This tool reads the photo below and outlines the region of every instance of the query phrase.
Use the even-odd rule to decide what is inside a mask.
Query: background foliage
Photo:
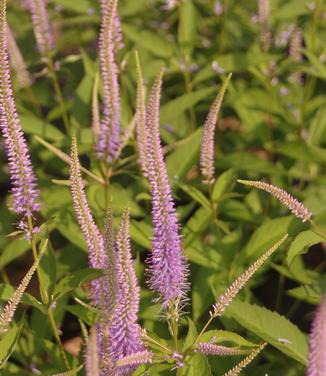
[[[216,14],[216,1],[186,0],[170,11],[164,10],[162,0],[120,0],[124,47],[119,53],[123,127],[127,127],[135,111],[136,84],[134,50],[138,50],[144,76],[150,84],[163,63],[165,68],[161,116],[161,135],[165,145],[170,145],[166,160],[182,229],[184,250],[191,264],[190,316],[195,324],[204,323],[214,299],[247,266],[286,232],[290,234],[289,242],[251,281],[238,300],[231,305],[225,316],[210,329],[226,330],[215,333],[228,342],[250,346],[242,337],[233,337],[226,331],[235,331],[255,343],[262,337],[276,347],[268,346],[258,360],[243,374],[258,375],[304,375],[307,350],[306,338],[314,309],[325,288],[325,249],[320,238],[266,194],[236,184],[236,178],[264,179],[282,187],[300,199],[312,211],[319,226],[326,229],[326,109],[325,105],[326,53],[324,40],[326,9],[325,1],[271,0],[271,22],[273,45],[269,52],[262,52],[259,40],[259,25],[256,21],[257,1],[223,0],[223,14]],[[41,262],[46,286],[56,305],[55,318],[62,331],[62,338],[76,365],[80,364],[84,349],[77,355],[83,326],[94,323],[95,313],[75,301],[87,297],[87,281],[95,276],[87,268],[86,247],[74,215],[68,183],[69,166],[40,141],[40,137],[54,147],[68,153],[71,139],[65,133],[50,81],[36,48],[29,14],[19,1],[10,1],[8,8],[8,20],[34,79],[32,91],[15,86],[16,100],[24,131],[27,135],[35,169],[40,182],[43,203],[41,214],[47,221],[52,247]],[[57,41],[56,66],[72,124],[78,138],[82,164],[97,174],[100,168],[94,154],[91,124],[91,103],[95,76],[98,71],[97,42],[99,23],[99,5],[91,0],[52,0],[48,6]],[[138,168],[133,138],[124,151],[110,186],[116,219],[128,202],[131,206],[131,234],[138,275],[142,285],[141,320],[143,327],[169,339],[166,325],[158,317],[159,307],[153,304],[152,297],[144,282],[145,260],[151,245],[150,195]],[[21,335],[3,375],[31,375],[35,366],[45,376],[62,370],[59,352],[38,301],[26,292],[23,302],[28,309],[25,315],[19,312],[10,337],[0,344],[0,359],[5,358],[19,331]],[[27,242],[15,234],[9,236],[17,219],[8,209],[9,187],[5,156],[1,153],[1,180],[0,257],[1,276],[0,299],[5,301],[30,264],[31,258]],[[228,72],[234,72],[226,96],[216,138],[216,181],[213,196],[217,211],[213,217],[209,200],[198,170],[198,162],[202,123],[222,81]],[[276,43],[291,24],[301,27],[304,39],[303,61],[294,63],[286,46]],[[234,364],[234,358],[208,358],[198,355],[194,375],[220,375]],[[86,177],[89,203],[98,223],[102,226],[104,213],[104,190],[98,182]],[[195,330],[193,324],[185,320],[182,333],[190,343]],[[302,84],[290,82],[292,72],[303,72]],[[161,365],[151,375],[172,374]],[[32,283],[29,293],[37,297],[37,288]]]

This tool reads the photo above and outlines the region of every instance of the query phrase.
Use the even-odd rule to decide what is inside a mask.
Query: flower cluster
[[[8,164],[12,187],[13,203],[12,208],[16,213],[30,216],[34,212],[38,212],[41,206],[37,202],[39,195],[35,176],[25,140],[17,113],[13,96],[8,59],[7,38],[6,7],[5,1],[1,1],[0,4],[0,125],[9,162]]]
[[[273,185],[264,182],[258,181],[254,181],[240,180],[239,178],[238,182],[245,185],[252,186],[265,191],[269,193],[276,198],[292,212],[296,217],[300,219],[304,222],[311,219],[312,213],[305,208],[303,204],[293,197],[288,193],[282,189]]]
[[[160,98],[162,81],[162,72],[160,72],[153,85],[149,98],[145,114],[138,115],[138,130],[137,134],[142,136],[138,141],[139,148],[146,157],[148,165],[145,168],[144,159],[140,164],[145,169],[150,186],[152,199],[152,219],[154,228],[153,231],[152,252],[149,260],[149,268],[151,276],[150,281],[150,285],[153,290],[158,292],[164,307],[171,305],[184,299],[188,287],[187,280],[188,269],[185,258],[182,253],[181,242],[177,220],[176,211],[174,205],[166,168],[164,161],[163,152],[160,140],[159,127]],[[142,110],[141,99],[139,99],[138,112]],[[142,79],[139,79],[138,86],[142,86]],[[138,94],[141,94],[141,88],[138,88]]]
[[[321,376],[326,374],[326,294],[322,297],[322,301],[318,307],[312,324],[311,332],[309,342],[309,346],[308,367],[307,376]]]
[[[101,74],[103,82],[104,98],[104,110],[103,117],[101,121],[97,137],[97,143],[96,148],[98,157],[107,159],[109,161],[115,158],[120,144],[120,99],[118,77],[118,70],[115,59],[115,54],[117,47],[121,45],[120,21],[117,9],[117,0],[111,0],[105,1],[101,1],[102,17],[99,41],[99,51]]]

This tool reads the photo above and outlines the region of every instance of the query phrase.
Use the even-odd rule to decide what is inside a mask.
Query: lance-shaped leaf
[[[203,130],[200,157],[200,165],[201,173],[205,179],[203,183],[212,184],[215,178],[215,159],[214,155],[215,143],[215,131],[218,117],[225,93],[229,82],[231,78],[232,74],[230,73],[227,77],[225,81],[220,89],[218,94],[212,106],[211,107],[204,125]]]

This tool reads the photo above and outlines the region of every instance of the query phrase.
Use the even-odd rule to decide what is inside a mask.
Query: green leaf
[[[42,257],[39,266],[39,275],[43,286],[47,293],[47,299],[46,303],[52,300],[52,294],[54,290],[56,282],[56,260],[54,252],[50,242],[49,242],[43,256]],[[42,247],[42,242],[40,245],[40,250]]]
[[[192,320],[188,317],[187,316],[188,326],[188,331],[187,335],[183,344],[183,351],[184,351],[192,345],[195,341],[198,335],[198,333],[195,325]]]
[[[305,365],[307,364],[307,359],[308,349],[306,337],[296,326],[283,316],[280,315],[276,312],[271,311],[265,308],[236,300],[228,308],[225,314],[232,317],[241,325],[265,340],[285,354],[290,357]]]
[[[168,156],[166,159],[166,164],[169,176],[172,178],[177,178],[182,180],[189,171],[193,165],[197,163],[200,147],[202,130],[201,131],[201,127],[187,138],[183,140],[181,144],[172,152]]]
[[[64,9],[77,13],[87,14],[88,12],[94,5],[90,0],[78,0],[78,2],[73,2],[70,0],[54,0],[55,3],[62,6]]]
[[[87,324],[91,326],[92,326],[96,323],[98,315],[96,309],[92,310],[86,307],[79,305],[64,305],[63,308],[74,315],[79,318]]]
[[[179,18],[178,40],[181,45],[181,47],[185,48],[188,53],[190,53],[194,44],[197,32],[197,25],[196,21],[197,21],[196,9],[194,4],[192,0],[185,0],[187,1],[182,1],[180,5]]]
[[[315,283],[317,284],[305,285],[291,289],[287,291],[288,295],[293,297],[296,299],[301,300],[310,304],[312,304],[316,305],[320,303],[325,290],[325,286],[323,289],[319,284]]]
[[[310,246],[323,242],[324,240],[321,236],[317,235],[314,231],[308,230],[302,232],[298,234],[291,244],[289,250],[287,254],[287,263],[289,267],[292,263],[295,257],[305,252]]]
[[[123,32],[129,39],[150,52],[155,56],[163,58],[168,58],[172,56],[174,52],[173,44],[167,40],[150,31],[138,28],[129,24],[122,23],[122,28]]]
[[[176,185],[179,187],[191,197],[201,205],[205,207],[207,210],[211,210],[210,204],[208,200],[203,193],[191,185],[185,184],[181,182],[176,181]]]
[[[199,342],[206,342],[210,341],[214,338],[213,344],[214,343],[229,343],[233,345],[236,345],[246,347],[255,347],[258,345],[254,343],[249,341],[236,333],[228,331],[222,330],[212,330],[205,333],[204,333]]]
[[[263,224],[254,232],[246,246],[246,255],[250,257],[256,257],[260,255],[263,251],[269,248],[286,233],[287,233],[291,222],[293,219],[292,215],[285,217],[269,220]]]
[[[30,247],[27,241],[23,239],[13,239],[5,248],[0,257],[0,269],[4,268],[7,265],[12,261],[20,256],[26,252]]]
[[[203,231],[207,228],[210,223],[212,214],[204,207],[200,207],[188,221],[186,225],[183,230],[184,246],[187,249],[193,241],[198,237],[200,237]]]
[[[197,91],[180,96],[167,103],[161,107],[160,116],[160,120],[161,124],[163,124],[171,122],[185,111],[192,107],[196,104],[202,100],[207,98],[210,94],[216,91],[216,88],[207,88],[201,89]]]
[[[76,271],[60,280],[56,286],[53,294],[55,300],[67,293],[81,286],[82,284],[98,278],[104,274],[102,270],[91,269],[83,269]]]
[[[5,334],[0,341],[0,368],[4,368],[3,367],[13,352],[18,341],[20,333],[21,330],[23,325],[23,321],[21,321],[18,325],[14,324]]]
[[[62,140],[64,137],[63,133],[51,124],[46,123],[32,114],[24,114],[20,115],[20,119],[22,126],[23,131],[29,134],[37,135],[45,139],[56,141]]]
[[[131,239],[146,249],[151,249],[151,241],[152,233],[153,231],[151,226],[147,223],[143,221],[141,221],[131,220],[130,227],[130,233]]]
[[[215,185],[214,183],[212,198],[215,202],[219,201],[223,195],[231,189],[232,185],[235,181],[235,173],[233,169],[229,169],[221,174],[216,180]]]
[[[211,371],[209,363],[207,358],[204,354],[196,353],[186,365],[184,373],[190,376],[206,376],[211,375]],[[185,340],[183,346],[183,350],[187,349],[193,344],[196,339],[198,334],[195,326],[191,319],[187,316],[188,322],[188,332]]]

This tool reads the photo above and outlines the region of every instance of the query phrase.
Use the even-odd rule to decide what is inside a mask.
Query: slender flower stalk
[[[322,297],[322,301],[318,307],[312,324],[309,342],[309,348],[308,363],[307,376],[322,376],[326,374],[326,294]]]
[[[81,176],[80,167],[78,156],[76,139],[74,136],[72,139],[70,163],[70,179],[73,204],[77,217],[78,222],[80,226],[86,243],[88,247],[88,252],[89,264],[91,268],[98,268],[106,269],[108,265],[107,256],[103,238],[93,218],[89,207],[84,189],[84,184]],[[101,289],[100,288],[100,280],[94,280],[92,284],[95,302],[98,304],[100,300]]]
[[[270,28],[270,1],[268,0],[258,0],[258,19],[260,26],[260,38],[261,46],[262,50],[266,52],[270,49],[272,41],[272,38]]]
[[[31,14],[34,33],[38,49],[41,55],[45,57],[54,50],[54,41],[51,28],[47,11],[46,7],[47,5],[47,0],[27,0],[27,4]]]
[[[28,71],[23,57],[19,48],[17,44],[14,36],[8,24],[7,25],[7,41],[9,56],[10,63],[16,75],[17,80],[21,88],[26,88],[31,86],[32,80]]]
[[[120,142],[120,99],[118,77],[118,69],[115,60],[115,43],[117,33],[115,31],[118,17],[117,8],[117,0],[101,0],[102,17],[99,41],[99,48],[100,66],[104,92],[104,111],[98,135],[98,141],[96,145],[97,154],[99,158],[104,158],[109,161],[115,158]]]
[[[109,331],[111,338],[112,354],[111,352],[112,359],[116,362],[124,357],[134,355],[145,350],[141,340],[141,327],[137,324],[140,296],[140,289],[138,285],[137,279],[131,254],[130,242],[129,215],[129,209],[126,209],[122,215],[116,241],[116,260],[115,267],[116,285],[118,290]],[[126,364],[116,369],[115,375],[124,375],[130,373],[136,366]]]
[[[179,301],[184,299],[188,288],[187,278],[188,272],[188,267],[182,252],[181,242],[176,212],[168,179],[167,170],[164,161],[163,152],[160,140],[159,127],[159,120],[160,98],[162,79],[162,71],[155,80],[149,99],[146,115],[147,142],[146,144],[148,160],[148,178],[150,185],[152,200],[153,236],[152,247],[152,253],[149,259],[149,270],[151,275],[150,282],[150,287],[155,291],[159,292],[162,303],[164,307],[178,305]]]
[[[90,333],[87,344],[85,356],[85,370],[86,376],[100,376],[99,361],[99,357],[97,345],[97,334],[96,329],[97,328],[93,327],[90,332]]]
[[[303,60],[303,56],[302,52],[303,44],[302,31],[297,27],[295,27],[291,34],[289,44],[289,55],[294,62],[300,62]],[[299,71],[295,71],[297,72],[293,72],[290,76],[289,81],[293,83],[302,84],[303,80],[302,73]]]
[[[9,162],[8,163],[12,187],[13,201],[13,209],[16,213],[24,215],[32,215],[33,212],[39,211],[40,206],[37,202],[39,194],[37,187],[36,181],[26,143],[17,113],[12,90],[8,58],[6,16],[6,0],[1,0],[0,3],[0,126],[3,135],[5,147]]]
[[[213,309],[211,312],[211,317],[221,316],[227,307],[237,295],[253,275],[265,262],[280,246],[287,238],[289,234],[287,234],[276,243],[267,251],[243,272],[225,291],[218,299],[216,303],[213,305]]]
[[[273,185],[263,182],[259,181],[237,180],[240,183],[245,185],[252,186],[265,191],[269,193],[277,199],[291,211],[293,215],[300,219],[304,222],[311,219],[312,213],[305,208],[304,205],[288,193],[282,189]]]
[[[143,174],[146,178],[148,174],[148,158],[146,138],[147,138],[146,119],[146,112],[145,97],[143,80],[141,68],[139,60],[138,51],[135,55],[136,60],[137,74],[137,94],[136,117],[136,136],[138,151],[138,160]]]
[[[242,370],[255,359],[260,352],[266,347],[267,343],[265,342],[266,343],[262,343],[258,348],[253,350],[248,356],[241,361],[239,363],[226,373],[225,372],[224,376],[235,376],[239,375]]]
[[[7,331],[8,327],[12,321],[16,310],[18,305],[21,300],[23,295],[34,273],[38,267],[40,260],[44,253],[47,246],[48,241],[46,241],[43,246],[39,255],[17,288],[14,292],[12,296],[3,309],[0,314],[0,334],[1,334]]]
[[[213,184],[215,177],[215,162],[214,151],[215,147],[214,136],[218,117],[224,96],[229,82],[233,74],[230,73],[221,87],[215,100],[209,111],[207,118],[203,127],[203,132],[201,145],[200,160],[200,166],[201,172],[205,180],[203,182],[206,184]]]
[[[235,356],[244,354],[247,351],[235,348],[229,348],[224,346],[218,345],[208,342],[204,342],[202,343],[198,343],[196,346],[196,352],[199,352],[206,355],[227,356]]]

